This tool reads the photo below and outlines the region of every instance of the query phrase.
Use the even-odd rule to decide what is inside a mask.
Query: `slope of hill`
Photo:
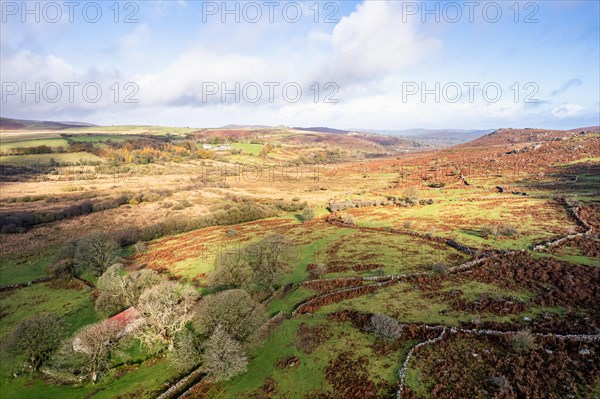
[[[82,122],[64,122],[46,121],[28,120],[24,120],[0,117],[0,130],[60,130],[79,127],[90,127],[96,125]]]
[[[507,128],[501,128],[472,141],[462,144],[462,146],[488,146],[512,144],[527,144],[551,141],[565,140],[578,134],[583,130],[578,129],[569,131],[563,130],[552,130],[532,128],[519,129]]]

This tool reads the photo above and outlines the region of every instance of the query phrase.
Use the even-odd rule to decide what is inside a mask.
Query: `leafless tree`
[[[73,349],[81,354],[85,360],[86,367],[92,382],[96,382],[100,374],[108,368],[110,356],[113,350],[118,343],[121,335],[121,327],[117,321],[106,320],[106,321],[84,327],[75,337],[73,341]]]
[[[98,280],[97,287],[101,292],[96,302],[96,308],[101,310],[116,311],[136,305],[142,292],[146,289],[154,285],[158,284],[161,280],[160,276],[155,271],[148,269],[138,270],[125,274],[121,264],[115,264],[107,269]]]
[[[185,326],[192,318],[192,309],[198,297],[198,293],[193,287],[176,282],[170,281],[164,281],[145,290],[140,296],[137,308],[145,320],[144,325],[138,330],[137,335],[140,340],[149,347],[157,345],[168,345],[168,350],[172,351],[174,347],[174,340],[177,333],[183,330]]]
[[[199,364],[201,360],[200,341],[198,337],[193,332],[188,329],[184,329],[181,333],[178,334],[175,340],[174,349],[170,356],[171,362],[175,368],[182,372],[191,370],[191,369]]]
[[[240,343],[231,338],[224,329],[217,327],[206,343],[205,350],[202,359],[203,366],[207,373],[207,379],[214,382],[226,381],[237,375],[246,372],[248,363],[247,357],[243,348]]]
[[[118,258],[118,244],[107,235],[102,233],[93,233],[78,241],[74,255],[75,264],[84,270],[89,269],[99,276],[110,266],[115,263]]]
[[[266,315],[263,306],[253,300],[247,292],[241,289],[232,289],[234,290],[223,291],[216,294],[204,297],[198,305],[194,320],[194,324],[199,332],[208,336],[219,326],[226,332],[235,339],[243,341],[249,338],[266,320]]]

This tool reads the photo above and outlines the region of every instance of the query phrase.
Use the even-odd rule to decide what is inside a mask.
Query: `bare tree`
[[[192,309],[198,297],[197,291],[190,286],[171,281],[164,281],[143,291],[139,299],[137,308],[145,320],[144,325],[138,330],[137,334],[141,341],[149,347],[157,345],[168,345],[168,350],[172,351],[174,347],[174,340],[177,333],[183,330],[185,326],[192,318]]]
[[[195,318],[194,323],[200,333],[209,336],[219,326],[226,332],[235,339],[243,341],[249,338],[266,320],[266,315],[263,306],[253,300],[246,291],[239,289],[232,289],[234,290],[223,291],[216,294],[204,297],[198,305]]]
[[[40,314],[24,320],[19,323],[12,331],[5,341],[8,348],[14,353],[25,353],[27,358],[26,363],[33,371],[38,371],[41,366],[48,360],[52,352],[57,349],[62,339],[65,328],[65,324],[63,320],[54,314]]]
[[[412,187],[408,187],[403,190],[403,196],[408,199],[414,201],[418,200],[420,195],[419,189],[415,186],[410,186]]]
[[[86,368],[93,384],[95,383],[102,372],[108,369],[110,356],[121,336],[121,327],[118,322],[109,319],[102,322],[84,327],[75,337],[73,341],[73,349],[82,355],[85,360]]]
[[[204,353],[202,357],[203,366],[207,373],[207,379],[214,382],[226,381],[239,374],[244,373],[247,369],[247,357],[243,348],[240,343],[231,338],[222,328],[217,327],[214,332],[208,340],[206,344]]]
[[[102,233],[93,233],[79,240],[77,244],[74,255],[75,264],[82,269],[89,269],[99,276],[110,266],[116,262],[118,258],[118,244],[107,235]]]
[[[175,368],[182,372],[187,371],[198,365],[201,361],[200,340],[195,336],[193,332],[188,329],[184,329],[181,333],[178,334],[175,340],[174,349],[170,356],[171,362]]]
[[[142,292],[146,289],[159,283],[161,279],[158,273],[150,269],[137,270],[126,274],[125,273],[121,264],[115,264],[107,269],[98,280],[97,285],[101,292],[96,302],[96,308],[101,310],[116,311],[136,305]]]

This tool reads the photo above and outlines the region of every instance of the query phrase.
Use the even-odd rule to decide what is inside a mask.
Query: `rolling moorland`
[[[332,129],[228,126],[216,129],[177,128],[150,126],[95,126],[86,124],[3,120],[0,126],[0,390],[3,398],[361,398],[600,398],[600,128],[591,127],[569,130],[499,129],[468,142],[443,148],[429,140]]]

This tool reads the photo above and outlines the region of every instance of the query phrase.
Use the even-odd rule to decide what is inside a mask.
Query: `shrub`
[[[524,353],[533,350],[537,349],[537,345],[535,341],[535,336],[528,331],[520,331],[511,336],[511,342],[513,347],[517,352]]]
[[[50,276],[57,278],[61,278],[78,277],[81,273],[81,269],[77,265],[72,258],[67,258],[53,263],[48,267],[47,272]]]
[[[409,187],[403,190],[403,196],[411,200],[418,200],[419,196],[419,191],[417,187]]]
[[[518,233],[516,227],[508,225],[502,224],[496,227],[496,229],[497,235],[504,236],[514,236]]]
[[[135,251],[138,253],[143,253],[147,251],[147,246],[144,242],[140,241],[138,241],[134,246]]]
[[[346,214],[341,216],[341,221],[346,224],[351,225],[355,225],[355,221],[352,215],[348,214]]]
[[[447,265],[440,263],[436,263],[436,264],[432,266],[432,270],[436,273],[447,273],[449,269]]]
[[[113,239],[118,245],[122,247],[130,245],[135,243],[139,241],[139,230],[134,227],[129,227],[123,229],[117,230],[112,233]]]
[[[314,268],[309,271],[309,277],[312,279],[320,279],[323,275],[327,274],[327,265],[323,263],[318,263]]]
[[[402,332],[402,326],[398,322],[398,321],[387,316],[382,314],[376,314],[371,317],[370,326],[370,331],[379,337],[392,340],[397,339],[401,336]]]
[[[309,208],[305,208],[302,212],[302,220],[305,222],[309,221],[313,219],[315,215],[313,210]]]

